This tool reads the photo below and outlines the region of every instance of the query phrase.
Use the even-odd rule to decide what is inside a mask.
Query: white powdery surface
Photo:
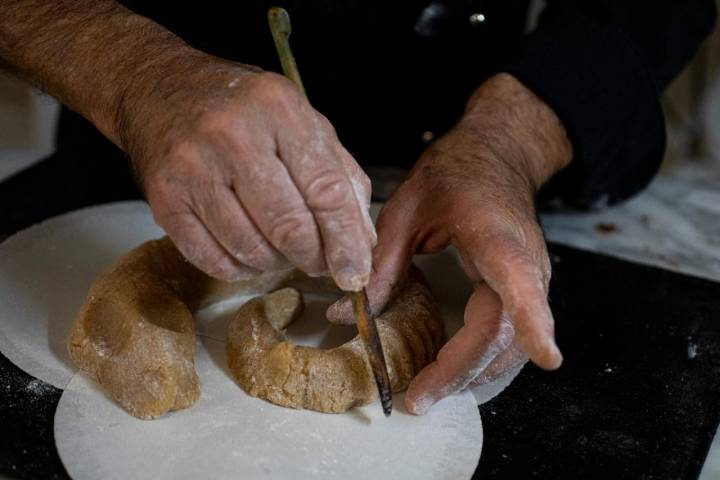
[[[122,410],[83,374],[76,375],[63,393],[55,417],[55,436],[60,456],[70,475],[76,480],[101,478],[108,479],[182,479],[213,478],[274,479],[393,479],[398,478],[459,480],[471,477],[479,460],[482,444],[482,427],[474,397],[468,392],[449,397],[438,403],[426,416],[413,416],[403,410],[402,395],[394,397],[395,409],[388,420],[377,403],[342,414],[328,414],[283,408],[246,395],[227,374],[224,343],[205,339],[198,349],[197,365],[202,387],[201,399],[191,408],[151,421],[137,420]]]
[[[144,241],[161,236],[163,232],[154,224],[148,206],[141,202],[123,202],[79,210],[42,222],[12,236],[0,245],[0,351],[22,370],[59,388],[64,388],[75,373],[67,351],[66,342],[73,319],[79,309],[94,278],[120,256]]]
[[[543,227],[549,240],[574,247],[720,282],[720,193],[717,188],[717,181],[720,176],[707,173],[701,168],[691,169],[678,169],[659,177],[642,193],[620,205],[591,212],[572,211],[547,213],[541,215]]]

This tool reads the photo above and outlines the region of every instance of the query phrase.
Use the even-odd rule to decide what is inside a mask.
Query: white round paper
[[[94,278],[120,256],[144,241],[161,236],[163,232],[154,224],[147,204],[140,202],[122,202],[74,211],[33,226],[12,236],[0,245],[0,351],[22,370],[59,388],[65,388],[75,371],[70,361],[67,349],[67,337],[74,317],[79,309]]]
[[[106,396],[95,383],[82,374],[75,376],[61,397],[55,417],[55,436],[60,456],[68,472],[75,480],[94,479],[218,479],[231,478],[254,479],[411,479],[455,480],[471,478],[479,460],[482,444],[482,427],[474,397],[468,392],[446,398],[423,416],[414,416],[404,412],[401,395],[394,398],[395,408],[391,417],[385,418],[378,403],[340,414],[328,414],[283,408],[249,396],[227,374],[224,343],[206,339],[199,346],[196,363],[202,386],[201,398],[192,408],[172,413],[156,420],[142,421],[130,416]]]

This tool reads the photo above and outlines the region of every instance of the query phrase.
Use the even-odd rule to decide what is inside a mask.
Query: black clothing
[[[524,35],[529,0],[466,0],[385,2],[350,0],[324,0],[248,1],[240,5],[208,0],[202,3],[128,0],[122,3],[172,30],[196,48],[223,57],[280,71],[266,20],[267,7],[278,4],[288,9],[293,19],[292,44],[310,100],[334,125],[342,142],[363,166],[384,165],[410,167],[425,147],[423,133],[429,131],[439,136],[457,122],[470,95],[487,77],[501,71],[510,72],[546,101],[560,116],[574,144],[575,162],[552,182],[545,193],[582,206],[621,201],[643,188],[655,173],[664,151],[665,133],[658,95],[690,59],[701,41],[711,30],[715,16],[715,0],[598,0],[594,1],[550,0],[533,34]],[[106,141],[101,141],[88,123],[64,111],[58,144],[61,150],[87,151],[90,142],[107,155],[115,149]]]

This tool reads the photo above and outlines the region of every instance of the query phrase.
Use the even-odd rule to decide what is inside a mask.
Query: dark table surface
[[[551,244],[554,273],[550,301],[556,319],[558,341],[566,360],[559,372],[547,373],[529,365],[500,396],[480,407],[485,433],[482,457],[474,478],[574,478],[697,478],[720,418],[720,284]],[[124,166],[60,154],[0,184],[0,238],[43,219],[84,206],[139,197]],[[67,478],[53,441],[53,415],[62,392],[27,375],[0,354],[0,474],[29,479]]]

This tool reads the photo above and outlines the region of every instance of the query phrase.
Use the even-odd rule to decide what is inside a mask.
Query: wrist
[[[482,142],[495,153],[499,161],[507,163],[510,168],[517,173],[534,193],[555,174],[570,164],[573,152],[572,144],[562,123],[553,110],[525,86],[511,75],[502,73],[490,78],[477,89],[469,101],[458,128],[467,129],[482,138]]]
[[[112,102],[111,116],[104,118],[108,125],[108,131],[104,133],[126,153],[132,157],[135,152],[134,145],[141,135],[160,140],[156,135],[161,132],[169,133],[169,129],[173,127],[165,118],[171,113],[166,105],[176,97],[169,85],[176,82],[177,75],[180,70],[192,71],[192,65],[199,63],[198,57],[207,55],[184,45],[155,45],[153,55],[142,58],[134,58],[132,67],[118,72],[118,79]]]

